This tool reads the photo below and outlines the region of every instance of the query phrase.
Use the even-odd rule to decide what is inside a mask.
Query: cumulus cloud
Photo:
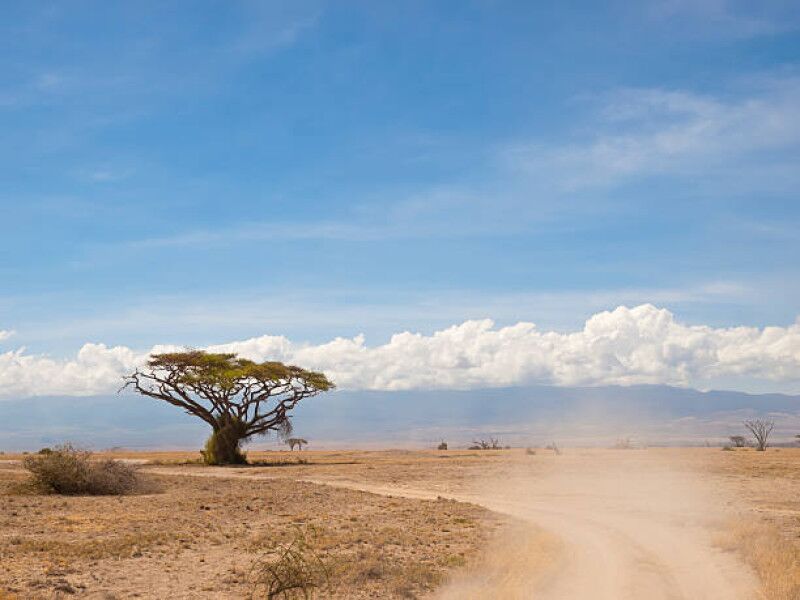
[[[144,362],[148,353],[137,353],[126,347],[108,347],[103,344],[84,344],[74,359],[58,360],[45,356],[27,354],[24,348],[0,354],[0,396],[73,395],[80,396],[112,392],[119,388],[122,375]]]
[[[343,389],[402,390],[426,388],[472,388],[542,383],[560,385],[654,384],[695,385],[701,381],[726,377],[779,382],[800,382],[800,320],[787,327],[742,327],[720,328],[679,323],[670,311],[646,304],[632,308],[622,307],[593,315],[578,332],[540,331],[535,324],[522,322],[512,326],[496,328],[491,320],[471,320],[428,335],[406,332],[395,334],[386,344],[370,347],[363,336],[336,339],[317,345],[295,343],[283,336],[269,335],[208,347],[209,351],[229,351],[257,360],[281,360],[324,371]],[[59,360],[24,353],[24,349],[0,354],[0,396],[57,394],[86,395],[115,391],[122,375],[142,363],[150,352],[164,351],[167,347],[156,347],[147,352],[136,352],[128,348],[87,343],[73,360]]]
[[[13,336],[15,332],[12,330],[0,330],[0,341],[6,340],[7,339]]]

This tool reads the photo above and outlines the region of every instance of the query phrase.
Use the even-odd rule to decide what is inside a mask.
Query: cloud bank
[[[386,344],[368,347],[363,336],[336,339],[319,345],[296,343],[285,337],[269,335],[207,347],[210,351],[230,351],[257,360],[279,360],[326,372],[342,389],[359,390],[463,389],[540,383],[559,385],[662,384],[688,386],[715,379],[736,378],[774,382],[800,382],[800,319],[788,327],[716,327],[681,324],[670,311],[647,304],[631,308],[623,306],[591,316],[580,331],[565,333],[539,330],[534,323],[523,322],[497,329],[491,320],[471,320],[428,335],[405,332],[393,335]],[[42,395],[90,395],[114,392],[120,386],[121,376],[144,362],[149,354],[173,348],[161,345],[141,353],[126,347],[91,343],[83,345],[75,358],[62,360],[26,353],[24,348],[0,354],[0,398]]]

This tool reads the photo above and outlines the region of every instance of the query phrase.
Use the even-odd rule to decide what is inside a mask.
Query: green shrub
[[[136,489],[138,481],[135,469],[131,466],[115,460],[91,461],[91,452],[76,448],[69,444],[54,448],[50,453],[26,456],[23,460],[23,465],[32,475],[35,486],[42,492],[69,495],[119,495],[131,493]]]

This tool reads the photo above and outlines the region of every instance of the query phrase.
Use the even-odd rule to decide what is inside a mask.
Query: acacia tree
[[[259,363],[228,353],[210,353],[194,350],[152,355],[144,367],[127,376],[122,389],[130,388],[143,395],[172,404],[205,421],[213,430],[206,444],[204,457],[207,464],[241,464],[247,462],[241,450],[241,444],[252,437],[276,431],[285,438],[291,433],[290,411],[303,399],[333,389],[334,385],[324,374],[277,362],[270,361]]]
[[[744,425],[752,434],[756,441],[756,450],[761,451],[765,451],[768,444],[768,439],[774,427],[774,422],[762,419],[744,420]]]

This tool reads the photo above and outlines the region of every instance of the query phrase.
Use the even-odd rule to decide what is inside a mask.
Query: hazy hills
[[[639,443],[712,443],[741,430],[741,419],[756,415],[770,415],[776,422],[775,440],[788,440],[800,431],[800,396],[777,394],[755,395],[729,391],[700,392],[696,390],[661,386],[570,388],[534,386],[457,391],[445,390],[391,392],[337,392],[309,400],[296,410],[294,420],[296,433],[325,446],[420,446],[446,439],[453,445],[464,445],[474,437],[493,435],[512,445],[538,445],[557,439],[562,443],[606,444],[618,437],[631,437]],[[127,395],[87,397],[43,397],[0,401],[0,450],[33,449],[67,440],[94,447],[123,446],[133,448],[198,446],[207,434],[205,426],[174,408],[150,399]],[[277,440],[266,438],[255,443],[277,448]]]

